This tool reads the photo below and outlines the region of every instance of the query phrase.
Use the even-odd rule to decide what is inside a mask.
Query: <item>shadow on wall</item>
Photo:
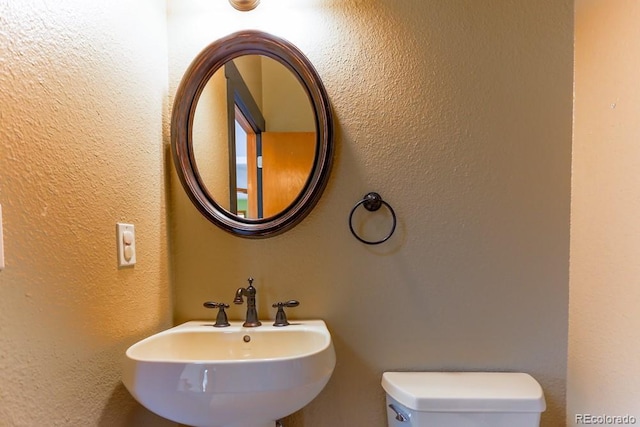
[[[328,384],[318,397],[301,410],[284,419],[284,426],[289,427],[299,427],[311,425],[318,420],[322,420],[322,426],[343,427],[349,427],[353,426],[352,418],[346,419],[341,415],[345,414],[358,413],[358,426],[380,426],[380,420],[386,419],[385,395],[380,383],[382,372],[377,370],[352,350],[348,343],[332,332],[332,338],[336,352],[336,366],[333,374]],[[361,411],[360,408],[372,408],[371,402],[376,402],[374,411]],[[358,380],[345,382],[338,379],[353,378]],[[333,408],[328,412],[326,408]]]
[[[116,426],[129,427],[177,427],[179,425],[156,415],[149,411],[137,402],[131,395],[123,384],[119,383],[113,391],[109,399],[104,408],[98,424],[99,427],[112,427]]]

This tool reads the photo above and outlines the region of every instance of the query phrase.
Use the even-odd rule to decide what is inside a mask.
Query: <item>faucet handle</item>
[[[202,305],[207,308],[218,308],[219,310],[217,315],[215,324],[212,326],[217,327],[225,327],[230,326],[225,310],[227,308],[229,308],[229,305],[224,303],[219,303],[211,301],[206,302]]]
[[[286,326],[290,324],[287,319],[286,314],[284,311],[284,307],[297,307],[300,303],[296,300],[288,300],[290,301],[274,303],[272,306],[273,308],[277,308],[276,318],[273,326],[281,327]]]
[[[286,302],[281,302],[275,303],[271,306],[274,308],[279,307],[277,308],[284,307],[296,307],[300,304],[299,301],[295,300],[290,300]]]

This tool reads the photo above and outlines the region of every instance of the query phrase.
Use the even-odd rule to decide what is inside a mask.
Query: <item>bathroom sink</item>
[[[335,365],[335,354],[329,330],[321,319],[295,322],[285,327],[273,327],[265,320],[262,327],[242,328],[242,322],[231,322],[231,327],[215,328],[210,321],[191,321],[146,338],[131,346],[126,352],[123,374],[123,383],[136,400],[152,412],[175,422],[198,427],[273,427],[276,421],[302,408],[317,396],[329,380]]]

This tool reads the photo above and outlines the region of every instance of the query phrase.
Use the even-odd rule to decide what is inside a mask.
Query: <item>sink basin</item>
[[[126,352],[123,374],[123,383],[136,400],[152,412],[178,423],[199,427],[273,427],[276,421],[302,408],[317,396],[329,380],[335,365],[335,353],[329,331],[322,320],[297,321],[286,327],[270,326],[268,321],[263,321],[263,326],[245,329],[240,322],[231,322],[231,327],[214,328],[211,321],[191,321],[146,338],[131,346]]]

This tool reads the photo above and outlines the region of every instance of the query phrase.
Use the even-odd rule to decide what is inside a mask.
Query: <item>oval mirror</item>
[[[333,156],[333,127],[330,104],[322,82],[309,60],[292,44],[275,36],[256,31],[241,31],[212,43],[194,59],[180,83],[173,106],[171,129],[171,146],[178,175],[189,198],[204,216],[226,231],[244,237],[266,237],[282,233],[299,223],[315,206],[327,182]]]

